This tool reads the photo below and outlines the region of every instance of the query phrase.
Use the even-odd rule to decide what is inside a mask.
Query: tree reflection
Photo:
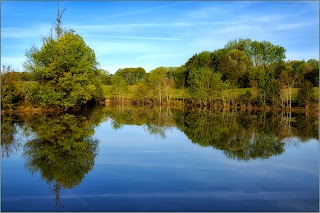
[[[54,114],[48,115],[49,114],[36,115],[31,117],[25,118],[25,124],[31,131],[35,133],[36,137],[25,144],[23,154],[26,159],[26,166],[32,173],[39,172],[44,180],[49,184],[49,188],[53,183],[53,189],[50,190],[56,194],[56,203],[61,205],[59,197],[61,188],[69,189],[74,187],[79,184],[87,173],[93,168],[95,156],[97,155],[98,141],[91,138],[94,133],[94,127],[103,119],[102,114],[96,113],[92,113],[89,117],[79,114],[78,115],[65,113],[58,115]]]
[[[284,144],[281,139],[278,138],[270,128],[273,124],[270,120],[266,120],[266,115],[251,115],[247,113],[225,112],[214,112],[210,110],[191,110],[186,115],[183,123],[178,124],[178,126],[187,136],[192,142],[204,146],[211,146],[217,149],[223,150],[227,157],[228,157],[240,160],[246,160],[260,158],[264,159],[272,156],[281,154],[284,150]]]
[[[20,144],[16,137],[17,133],[17,129],[16,116],[12,115],[1,115],[1,153],[2,157],[10,157],[10,156],[14,151],[18,151],[19,144]]]
[[[115,105],[117,106],[108,107],[107,111],[107,115],[112,119],[111,124],[114,129],[121,129],[123,125],[139,125],[139,126],[143,125],[145,130],[151,135],[155,135],[165,139],[166,135],[166,130],[171,127],[175,126],[175,122],[173,116],[169,107],[165,107],[161,106],[158,107],[148,106],[143,107],[139,106],[133,106]]]
[[[125,106],[119,106],[109,107],[107,111],[108,116],[112,119],[112,124],[114,129],[118,129],[125,125],[143,125],[145,130],[152,135],[156,135],[165,138],[167,129],[174,126],[178,127],[192,142],[202,146],[210,146],[223,151],[227,157],[240,160],[261,159],[266,159],[272,156],[279,155],[284,152],[285,143],[284,139],[297,137],[302,140],[306,140],[318,137],[318,118],[315,116],[306,116],[303,114],[297,114],[290,112],[257,112],[253,111],[241,112],[236,112],[221,110],[215,110],[206,108],[172,109],[169,107],[143,107]]]

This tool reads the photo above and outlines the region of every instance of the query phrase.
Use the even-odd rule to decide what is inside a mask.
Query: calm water
[[[312,115],[308,116],[290,113],[276,113],[221,112],[197,109],[189,110],[181,109],[128,107],[119,106],[89,110],[82,113],[19,115],[2,116],[2,144],[1,203],[2,211],[192,211],[319,211],[319,163],[318,118]]]

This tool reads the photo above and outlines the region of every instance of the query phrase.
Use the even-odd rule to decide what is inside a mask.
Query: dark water
[[[164,211],[314,211],[319,211],[319,161],[318,120],[317,116],[288,113],[221,112],[199,109],[188,110],[163,108],[148,108],[116,106],[85,111],[81,114],[66,113],[62,114],[3,115],[1,119],[2,131],[1,138],[2,144],[1,207],[2,211]]]

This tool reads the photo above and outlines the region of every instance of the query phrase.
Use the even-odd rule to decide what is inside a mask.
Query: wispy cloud
[[[147,8],[143,9],[139,9],[132,11],[124,12],[110,15],[104,16],[102,16],[98,18],[94,19],[94,21],[104,21],[112,18],[116,18],[130,16],[137,14],[148,12],[156,10],[163,9],[176,6],[179,5],[186,3],[184,2],[175,2],[175,3],[163,5],[161,6]]]
[[[1,30],[1,37],[4,38],[22,39],[39,38],[41,35],[46,36],[50,31],[50,26],[38,25],[40,26],[35,26],[30,28],[14,27],[2,27]]]
[[[282,23],[275,26],[275,30],[288,30],[299,29],[303,28],[317,24],[319,24],[319,23],[318,19],[314,19],[314,20],[307,21],[296,23]]]
[[[114,36],[104,35],[94,35],[86,34],[82,36],[92,37],[93,39],[94,37],[105,38],[111,38],[122,39],[126,39],[143,40],[158,40],[171,41],[175,41],[180,40],[182,39],[174,38],[158,37],[151,37],[135,36],[124,36],[118,35]]]

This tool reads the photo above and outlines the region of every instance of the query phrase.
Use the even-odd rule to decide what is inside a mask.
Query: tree
[[[1,109],[12,109],[16,107],[21,101],[22,98],[18,88],[19,84],[21,85],[20,73],[16,72],[13,71],[10,65],[8,66],[4,65],[2,66],[1,77]]]
[[[147,83],[149,87],[154,93],[154,97],[159,100],[159,103],[162,104],[162,101],[164,97],[169,94],[166,92],[170,92],[167,87],[167,90],[165,90],[165,85],[167,77],[167,71],[166,67],[158,67],[150,72],[147,77]],[[170,87],[170,83],[166,86]]]
[[[194,98],[196,100],[203,103],[204,105],[220,98],[222,94],[222,90],[227,88],[228,85],[221,80],[222,74],[218,72],[213,72],[211,69],[207,68],[202,68],[198,69],[191,69],[188,81],[189,85],[190,85],[188,89],[190,96]]]
[[[305,63],[304,70],[304,78],[312,83],[314,87],[319,87],[319,61],[318,61],[314,59],[310,59]]]
[[[138,83],[137,86],[136,90],[134,94],[134,102],[141,103],[139,104],[144,104],[152,102],[152,92],[151,90],[146,83]]]
[[[272,64],[281,62],[285,57],[285,51],[286,51],[283,47],[276,45],[274,45],[268,41],[264,41],[260,42],[254,40],[251,44],[250,48],[249,55],[252,60],[254,66],[257,67],[262,66],[266,68]]]
[[[39,104],[42,106],[49,106],[65,108],[80,106],[85,104],[89,101],[100,97],[102,92],[101,85],[98,79],[99,73],[97,70],[97,64],[94,52],[91,48],[87,46],[83,39],[80,35],[75,34],[73,30],[65,30],[61,28],[61,19],[62,13],[58,12],[57,24],[55,28],[56,34],[56,39],[51,35],[43,38],[43,43],[41,48],[33,47],[27,52],[26,51],[27,61],[24,65],[25,69],[31,73],[40,86],[39,91]]]
[[[304,80],[301,86],[301,87],[298,91],[297,100],[299,105],[302,106],[306,106],[308,107],[311,103],[315,102],[314,99],[314,95],[313,86],[311,82],[307,80]]]
[[[140,67],[136,68],[127,68],[116,70],[118,71],[114,74],[117,74],[123,77],[126,82],[127,85],[133,85],[135,84],[143,81],[145,77],[146,73],[144,69]]]
[[[207,68],[212,68],[212,53],[209,51],[204,51],[197,54],[193,55],[185,64],[183,67],[185,68],[185,82],[187,87],[189,86],[188,81],[189,76],[192,69]]]
[[[286,66],[286,69],[281,72],[280,77],[279,84],[280,82],[282,90],[281,95],[283,96],[285,96],[281,98],[282,103],[282,107],[284,107],[283,100],[286,100],[286,106],[290,108],[291,108],[292,98],[292,88],[293,88],[298,77],[291,66]]]
[[[107,85],[111,85],[111,77],[108,71],[103,69],[99,69],[97,70],[99,74],[98,73],[99,77],[98,77],[101,83],[102,84]]]
[[[274,71],[272,68],[264,69],[261,67],[255,67],[253,70],[252,74],[251,79],[253,86],[256,88],[257,92],[257,96],[261,106],[265,107],[266,106],[270,104],[274,106],[275,106],[280,95],[279,88],[277,84],[277,82],[274,76]]]
[[[122,101],[124,100],[124,96],[128,89],[128,85],[127,85],[125,80],[121,75],[117,74],[115,74],[112,79],[112,86],[111,90],[114,96],[115,95],[117,99],[117,101]]]
[[[218,65],[218,69],[223,75],[222,79],[224,80],[228,80],[233,87],[237,87],[244,84],[246,83],[241,82],[241,78],[245,78],[244,77],[246,73],[250,68],[251,64],[251,62],[245,52],[236,49],[232,49],[221,59],[219,64]]]

